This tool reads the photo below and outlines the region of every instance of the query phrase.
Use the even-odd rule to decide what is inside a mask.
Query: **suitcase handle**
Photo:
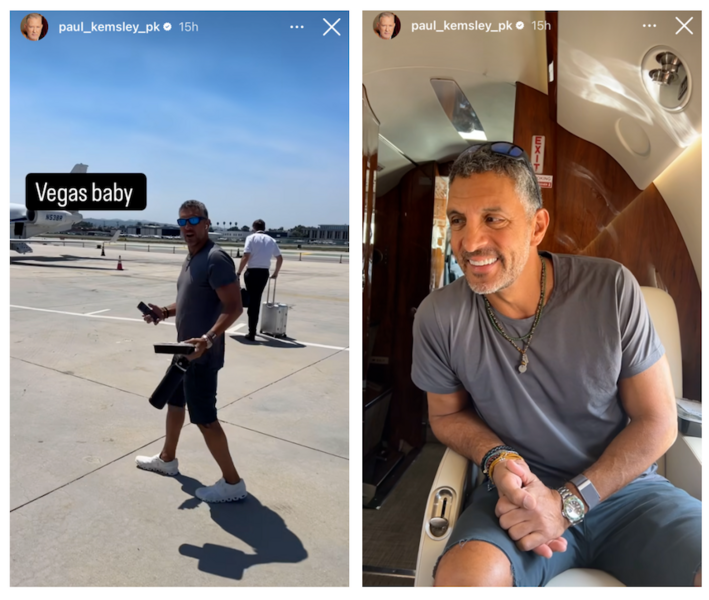
[[[269,304],[271,303],[269,299],[270,295],[270,286],[271,278],[270,276],[268,280],[267,297],[267,302],[265,303]],[[273,300],[272,304],[275,304],[276,290],[276,286],[277,280],[274,280],[274,289]]]

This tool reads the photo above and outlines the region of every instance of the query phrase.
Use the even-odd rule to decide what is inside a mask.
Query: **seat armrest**
[[[675,442],[666,454],[666,471],[665,476],[673,485],[684,490],[695,498],[701,500],[701,476],[702,467],[701,450],[702,438],[692,437],[679,434]]]
[[[442,553],[463,506],[465,485],[470,465],[470,461],[448,448],[441,461],[429,494],[420,535],[420,542],[416,568],[415,587],[427,587],[433,585],[433,570],[437,560]],[[432,525],[431,520],[436,519]]]
[[[430,491],[420,535],[420,541],[415,578],[415,587],[430,587],[433,583],[433,570],[449,539],[453,528],[462,511],[465,498],[465,486],[471,463],[451,449],[447,449],[440,464]],[[547,586],[559,586],[568,587],[587,586],[603,587],[624,586],[617,579],[603,572],[590,569],[571,569],[554,578]],[[432,531],[430,521],[442,513],[448,524],[446,530],[439,535],[435,535],[436,531]],[[445,496],[450,492],[450,499],[446,501],[446,507],[444,512],[441,501]]]

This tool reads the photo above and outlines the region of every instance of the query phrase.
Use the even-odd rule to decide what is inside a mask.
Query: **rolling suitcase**
[[[286,331],[288,307],[286,304],[280,304],[275,302],[276,290],[276,280],[274,280],[274,287],[273,302],[269,302],[270,290],[270,279],[269,279],[267,291],[267,298],[262,307],[261,326],[261,333],[277,337],[286,337]]]

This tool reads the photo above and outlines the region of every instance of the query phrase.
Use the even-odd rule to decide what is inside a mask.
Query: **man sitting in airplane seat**
[[[412,377],[416,385],[427,392],[431,427],[440,441],[479,465],[489,480],[474,491],[471,505],[462,512],[435,569],[435,585],[504,586],[543,586],[561,572],[574,567],[597,568],[611,574],[628,586],[701,586],[701,503],[657,474],[655,462],[673,444],[678,430],[673,385],[664,349],[652,325],[637,281],[625,267],[608,259],[537,252],[550,223],[530,161],[522,149],[505,141],[472,145],[451,168],[448,207],[452,249],[465,276],[426,297],[415,316]]]

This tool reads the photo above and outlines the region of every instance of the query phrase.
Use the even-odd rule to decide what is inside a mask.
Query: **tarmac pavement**
[[[227,335],[226,366],[219,372],[218,411],[237,468],[250,494],[243,502],[211,505],[194,497],[195,488],[214,483],[221,475],[197,427],[186,422],[179,444],[180,476],[168,477],[136,469],[134,456],[158,454],[163,444],[165,411],[157,411],[146,401],[167,369],[169,358],[153,353],[152,343],[175,341],[174,319],[158,326],[144,324],[136,307],[140,300],[163,305],[174,301],[176,280],[184,256],[141,252],[123,256],[124,271],[116,271],[117,253],[109,249],[103,259],[97,249],[34,245],[34,254],[11,258],[11,586],[348,586],[349,557],[348,394],[349,387],[348,314],[348,264],[285,260],[278,281],[278,301],[289,304],[287,340],[275,340],[260,335],[256,344],[245,340],[245,313]]]

